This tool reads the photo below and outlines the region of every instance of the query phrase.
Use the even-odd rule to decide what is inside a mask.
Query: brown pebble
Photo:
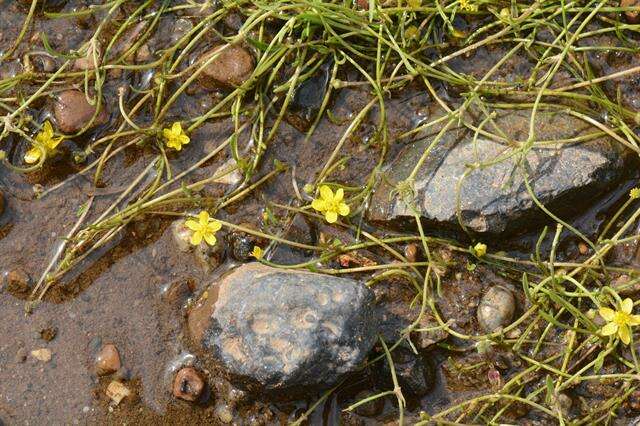
[[[203,57],[203,61],[206,61],[219,50],[223,49],[216,58],[206,66],[202,72],[200,80],[203,85],[208,88],[223,87],[232,88],[242,85],[250,76],[254,68],[254,62],[253,57],[248,50],[240,46],[231,45],[226,47],[220,45],[206,53]]]
[[[54,106],[54,113],[58,128],[64,133],[76,133],[88,124],[96,110],[96,107],[89,104],[84,93],[77,90],[68,90],[59,94]],[[108,119],[104,104],[93,122],[93,126],[104,124]]]
[[[30,294],[30,278],[27,273],[20,269],[13,269],[6,274],[5,281],[8,292],[14,295],[23,296]]]
[[[628,23],[633,24],[640,23],[640,10],[638,11],[628,11],[624,12],[625,17]],[[620,7],[636,7],[640,8],[640,0],[621,0]]]
[[[56,336],[58,331],[57,327],[48,327],[43,329],[42,329],[39,334],[42,339],[49,342],[53,340]]]
[[[95,56],[94,53],[94,46],[92,45],[88,47],[86,54],[83,57],[79,58],[74,61],[74,69],[79,70],[95,70],[100,63],[100,51],[99,46]],[[97,62],[95,61],[97,57]]]
[[[205,384],[203,379],[196,369],[189,367],[185,367],[178,371],[175,377],[173,385],[173,395],[178,398],[188,401],[196,401],[201,395],[204,389]]]
[[[96,374],[102,376],[114,373],[121,368],[121,362],[120,358],[119,353],[115,345],[111,344],[105,344],[101,349],[97,355],[95,360],[95,364]]]
[[[405,246],[404,252],[406,259],[407,257],[408,262],[416,262],[418,257],[418,248],[417,244],[412,243]]]
[[[588,246],[585,243],[581,242],[578,245],[578,247],[580,254],[585,255],[587,254],[589,250]]]
[[[131,392],[125,385],[118,381],[112,381],[108,386],[106,390],[106,395],[112,400],[115,405],[117,405],[126,397],[130,396]]]

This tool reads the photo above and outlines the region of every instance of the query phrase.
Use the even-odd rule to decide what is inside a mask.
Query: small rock
[[[319,112],[327,92],[330,75],[331,62],[327,62],[320,66],[316,73],[301,83],[296,89],[295,94],[290,104],[289,113],[286,120],[299,131],[304,132],[308,130],[315,120]]]
[[[171,306],[175,308],[179,308],[185,303],[188,298],[192,296],[192,287],[190,281],[183,279],[179,279],[181,280],[174,281],[164,286],[161,293],[162,299],[166,302]]]
[[[490,333],[508,325],[512,320],[515,310],[515,298],[512,291],[502,286],[492,286],[483,296],[477,310],[477,315],[478,321],[481,327],[485,332]]]
[[[228,424],[232,422],[234,417],[233,413],[231,409],[227,404],[223,403],[218,403],[215,408],[215,414],[218,419],[224,424]]]
[[[464,126],[456,126],[443,133],[425,161],[419,161],[442,129],[435,128],[399,153],[396,158],[383,172],[367,213],[369,220],[391,226],[400,227],[415,226],[414,210],[418,211],[426,226],[441,232],[452,231],[462,232],[461,221],[467,231],[495,235],[507,235],[525,231],[547,222],[549,218],[534,202],[527,189],[524,175],[510,146],[484,137],[475,138],[474,133]],[[609,192],[623,177],[630,158],[618,143],[607,137],[598,137],[576,144],[549,144],[531,149],[526,156],[528,181],[536,198],[553,212],[563,218],[569,218],[582,212],[586,203]],[[597,132],[593,126],[566,113],[538,111],[534,127],[537,140],[551,141],[582,137]],[[494,110],[496,126],[506,132],[506,137],[518,143],[524,143],[530,124],[531,110]],[[469,110],[468,120],[477,123],[481,115]],[[439,113],[432,110],[430,118],[436,119]],[[485,167],[469,167],[480,163],[487,163]],[[417,166],[417,174],[410,176]]]
[[[189,314],[188,325],[191,337],[213,356],[222,368],[240,384],[252,390],[290,395],[296,390],[329,387],[346,374],[358,368],[374,344],[378,321],[374,310],[372,292],[361,283],[348,279],[313,273],[281,270],[256,263],[249,263],[238,267],[208,289],[206,299],[199,302]]]
[[[96,111],[96,107],[89,104],[84,93],[77,90],[68,90],[59,94],[54,106],[54,113],[58,127],[63,133],[76,133],[88,124]],[[104,105],[103,104],[101,110],[98,114],[93,122],[92,126],[104,124],[108,118]]]
[[[200,76],[200,80],[202,85],[208,88],[222,87],[231,88],[239,86],[246,82],[253,72],[254,66],[254,61],[253,57],[249,51],[241,46],[233,45],[227,45],[223,46],[219,46],[206,53],[203,57],[203,61],[207,61],[212,55],[221,50],[218,56],[214,59],[205,67]]]
[[[205,382],[197,370],[191,367],[186,367],[179,370],[176,375],[173,384],[173,395],[177,398],[192,402],[198,400],[202,394],[205,386]]]
[[[17,363],[23,363],[26,361],[27,357],[27,353],[25,348],[23,347],[21,347],[17,350],[15,359]]]
[[[10,294],[18,296],[27,296],[31,292],[30,279],[29,275],[21,269],[11,269],[5,276],[5,281],[7,290]]]
[[[151,60],[152,56],[152,54],[148,44],[144,43],[137,51],[136,54],[135,59],[137,63],[145,63]]]
[[[176,245],[179,250],[183,252],[187,252],[191,251],[194,247],[190,242],[192,234],[191,230],[185,226],[185,219],[178,219],[173,222],[171,226],[171,234]]]
[[[56,336],[58,332],[58,331],[57,327],[49,327],[42,329],[39,334],[42,339],[48,342],[53,340]]]
[[[218,267],[224,260],[226,254],[225,245],[225,240],[222,232],[218,232],[217,243],[213,246],[209,245],[204,241],[195,248],[194,254],[198,262],[207,273]]]
[[[391,352],[395,370],[399,384],[405,396],[414,397],[421,397],[427,394],[432,388],[434,381],[434,373],[432,367],[424,357],[420,354],[415,354],[408,346],[399,346]],[[389,386],[393,384],[390,378],[391,373],[388,364],[383,359],[384,364],[382,376],[379,378],[385,386]]]
[[[414,243],[410,243],[405,246],[404,252],[405,256],[407,259],[407,261],[412,263],[417,261],[418,260],[418,256],[419,250],[418,245]]]
[[[114,373],[121,368],[121,362],[119,353],[116,346],[112,344],[105,344],[96,356],[95,361],[95,366],[96,374],[102,376]]]
[[[627,11],[623,13],[628,23],[632,24],[636,24],[640,23],[640,11]],[[640,0],[620,0],[620,7],[635,7],[640,8]]]
[[[40,348],[42,349],[38,349],[31,351],[31,355],[38,360],[42,362],[49,362],[52,358],[52,352],[50,349],[44,348]]]
[[[126,397],[131,396],[131,392],[123,383],[113,380],[108,386],[106,390],[106,395],[112,400],[115,405],[117,405]]]
[[[586,255],[588,253],[589,249],[587,245],[585,243],[581,242],[578,245],[578,249],[580,254],[582,255]]]
[[[87,52],[84,56],[75,60],[73,65],[74,69],[79,70],[94,70],[99,66],[101,58],[100,47],[92,44],[87,48]],[[95,56],[93,55],[95,51]]]
[[[556,409],[560,411],[565,419],[569,414],[573,404],[571,397],[564,393],[559,393],[553,402],[556,407]]]
[[[368,402],[355,408],[355,412],[359,415],[365,417],[375,417],[381,414],[384,408],[385,402],[385,398],[379,398]],[[365,399],[374,395],[376,393],[369,391],[361,391],[354,397],[354,403]]]
[[[174,44],[186,35],[193,27],[193,23],[189,19],[183,18],[179,18],[173,23],[172,27],[173,31],[171,37],[171,43]]]
[[[264,246],[263,242],[258,237],[238,230],[233,230],[228,236],[231,256],[236,260],[243,262],[246,262],[253,259],[252,254],[254,246]],[[243,223],[242,226],[246,228],[252,228],[252,224]]]

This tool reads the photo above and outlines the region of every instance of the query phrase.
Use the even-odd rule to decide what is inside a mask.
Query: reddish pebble
[[[175,377],[173,385],[173,395],[178,398],[188,401],[196,401],[201,395],[204,389],[205,385],[204,381],[199,372],[195,369],[191,367],[185,367],[178,371]]]
[[[105,344],[102,348],[96,357],[95,362],[96,373],[100,376],[102,376],[114,373],[121,368],[121,362],[120,358],[119,353],[115,345],[111,344]]]
[[[625,17],[628,23],[633,24],[640,23],[640,4],[640,0],[621,0],[620,7],[635,7],[639,8],[639,11],[628,11],[624,12]]]
[[[588,247],[585,243],[581,242],[578,245],[578,247],[580,254],[585,255],[588,253]]]
[[[204,69],[199,79],[206,88],[223,87],[232,88],[242,85],[251,75],[254,69],[254,59],[250,52],[246,49],[240,46],[231,45],[229,46],[219,46],[213,49],[204,55],[203,61],[207,61],[215,54],[217,55]]]
[[[59,94],[58,98],[54,106],[54,113],[58,127],[62,133],[75,133],[79,131],[87,125],[88,125],[95,112],[96,107],[89,104],[84,93],[77,90],[68,90]],[[92,125],[97,125],[104,124],[108,118],[103,104],[101,110],[93,121]]]

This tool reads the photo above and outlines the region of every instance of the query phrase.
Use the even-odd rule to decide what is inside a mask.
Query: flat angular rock
[[[268,267],[255,262],[237,268],[209,288],[208,297],[200,302],[189,314],[188,325],[191,337],[215,358],[234,381],[252,390],[281,394],[328,387],[334,384],[343,376],[359,367],[374,344],[378,323],[375,313],[373,293],[361,283],[348,279],[306,272],[294,272]]]
[[[233,88],[242,85],[251,75],[254,69],[254,59],[250,52],[242,46],[234,45],[228,46],[218,46],[206,53],[203,57],[203,61],[207,61],[212,56],[217,53],[219,55],[209,63],[203,70],[200,76],[200,80],[203,86],[210,88],[220,87]]]
[[[549,220],[547,215],[536,205],[527,190],[524,179],[525,169],[534,194],[538,200],[554,213],[563,217],[569,217],[581,211],[582,207],[605,192],[622,177],[627,156],[618,143],[600,135],[598,129],[566,113],[538,111],[536,118],[536,143],[526,156],[526,160],[519,168],[517,150],[527,139],[531,110],[496,110],[495,123],[511,142],[496,142],[480,134],[474,143],[474,132],[465,127],[455,125],[445,133],[419,168],[413,183],[413,203],[423,222],[431,226],[457,231],[462,230],[458,217],[458,202],[461,221],[468,231],[497,235],[518,232]],[[386,169],[374,194],[368,216],[371,221],[398,226],[415,226],[415,220],[410,207],[396,189],[409,176],[423,154],[442,128],[431,130],[427,136],[404,149]],[[468,114],[466,118],[477,124],[485,117]],[[492,124],[486,124],[484,129],[494,134],[501,134]]]

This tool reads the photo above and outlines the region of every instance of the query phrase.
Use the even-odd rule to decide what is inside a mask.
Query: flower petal
[[[626,345],[630,344],[631,335],[629,327],[625,325],[623,325],[619,327],[618,331],[618,335],[623,343]]]
[[[600,334],[604,336],[607,336],[615,334],[618,330],[618,326],[616,323],[610,322],[605,325],[601,328]]]
[[[344,192],[343,188],[338,188],[335,194],[334,201],[339,202],[343,200],[344,196]]]
[[[190,220],[185,221],[184,225],[189,229],[195,231],[197,231],[201,229],[200,223],[194,220],[190,219]]]
[[[606,307],[602,307],[599,311],[600,316],[607,321],[613,321],[615,316],[615,312],[613,309]]]
[[[640,325],[640,315],[630,315],[628,323],[630,324],[628,325]]]
[[[322,212],[326,210],[327,208],[326,202],[324,200],[318,199],[314,199],[311,204],[312,208],[320,212]]]
[[[52,151],[56,149],[58,145],[62,142],[63,138],[61,135],[60,137],[56,138],[51,138],[48,140],[47,147]]]
[[[173,135],[172,130],[164,128],[162,132],[164,138],[168,141],[172,140],[173,139]]]
[[[199,231],[195,231],[191,237],[190,242],[191,244],[196,246],[200,244],[203,238],[203,236],[201,232]]]
[[[623,300],[621,304],[621,309],[624,313],[629,314],[632,312],[633,307],[633,303],[632,299],[628,298],[627,298]]]
[[[181,122],[174,122],[171,129],[172,133],[177,136],[178,134],[179,136],[182,132]]]
[[[43,132],[46,136],[51,137],[52,137],[54,133],[53,130],[51,123],[47,120],[44,124],[43,127]]]
[[[334,197],[333,192],[330,187],[326,185],[322,185],[320,188],[320,195],[322,200],[329,201],[333,200]]]
[[[213,246],[216,244],[217,240],[214,234],[212,233],[205,233],[204,235],[204,239],[208,245]]]
[[[340,205],[338,207],[338,213],[342,216],[347,216],[350,212],[350,207],[345,203],[340,203]]]
[[[189,143],[190,142],[190,138],[186,135],[185,134],[181,134],[178,138],[179,143],[183,145],[185,145]]]
[[[40,149],[36,147],[30,149],[25,153],[24,158],[25,163],[29,164],[33,164],[37,163],[40,159],[42,155],[42,153]]]
[[[333,211],[328,211],[325,213],[325,217],[328,223],[335,223],[337,220],[338,216],[337,212]]]
[[[222,228],[222,225],[220,221],[214,219],[209,223],[208,228],[210,231],[214,233],[218,231]]]
[[[200,212],[198,216],[200,225],[201,225],[205,226],[209,224],[210,217],[208,212],[205,210],[204,210]]]

